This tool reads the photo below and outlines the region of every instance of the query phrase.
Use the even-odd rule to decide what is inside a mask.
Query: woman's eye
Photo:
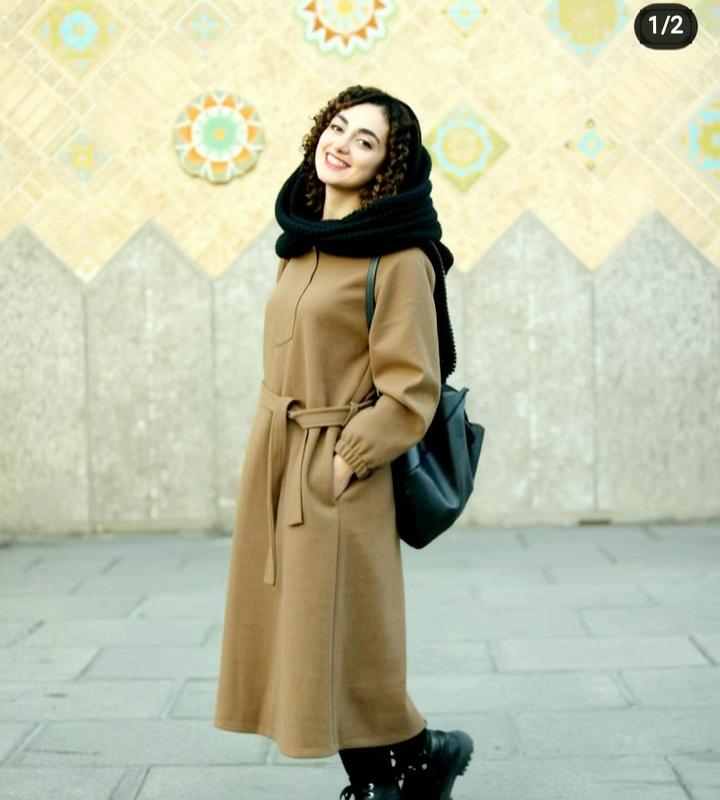
[[[338,125],[332,124],[330,125],[331,129],[335,129],[341,132],[342,132],[342,130]],[[370,143],[364,139],[360,139],[360,141],[368,147],[371,147]]]

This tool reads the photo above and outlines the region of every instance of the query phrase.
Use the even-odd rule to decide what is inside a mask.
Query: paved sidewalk
[[[408,689],[432,728],[463,728],[473,736],[477,748],[467,772],[455,785],[453,800],[720,800],[720,523],[685,524],[460,530],[447,533],[422,552],[403,545],[408,631]],[[229,535],[125,534],[118,536],[20,539],[0,542],[0,800],[336,800],[347,781],[338,756],[324,759],[293,759],[280,755],[269,738],[214,729],[212,721],[230,543]]]

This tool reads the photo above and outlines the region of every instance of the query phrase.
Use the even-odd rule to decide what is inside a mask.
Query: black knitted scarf
[[[404,182],[398,194],[378,198],[366,207],[337,220],[322,220],[314,218],[305,201],[305,184],[302,178],[302,162],[284,183],[277,197],[275,207],[276,218],[283,230],[276,243],[276,252],[279,257],[288,259],[305,253],[314,246],[324,253],[349,257],[372,257],[415,246],[420,247],[432,261],[436,277],[434,295],[436,309],[442,383],[455,370],[456,356],[453,333],[449,317],[444,276],[452,266],[454,259],[451,251],[440,242],[442,231],[430,194],[432,184],[429,178],[432,164],[430,154],[422,144],[416,142]]]

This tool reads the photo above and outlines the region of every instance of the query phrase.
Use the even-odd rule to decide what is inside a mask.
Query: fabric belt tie
[[[276,515],[287,441],[287,419],[293,420],[306,430],[302,444],[295,463],[290,470],[288,485],[291,489],[289,525],[302,524],[304,520],[302,502],[302,466],[307,437],[307,429],[316,427],[343,426],[361,409],[374,403],[374,398],[358,403],[353,401],[345,405],[290,409],[290,405],[302,402],[294,397],[277,395],[262,380],[260,401],[272,414],[267,462],[267,505],[269,544],[263,581],[267,584],[275,586],[277,573],[276,542]]]

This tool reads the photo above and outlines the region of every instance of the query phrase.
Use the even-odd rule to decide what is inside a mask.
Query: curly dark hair
[[[303,139],[301,148],[304,154],[300,177],[305,181],[307,206],[319,219],[324,211],[325,185],[317,175],[314,162],[316,148],[321,135],[335,115],[344,108],[367,102],[381,106],[389,127],[386,157],[372,180],[360,190],[361,209],[380,197],[397,194],[405,178],[410,147],[414,129],[418,140],[422,139],[418,119],[407,104],[373,86],[353,85],[342,91],[313,117],[314,125]]]

